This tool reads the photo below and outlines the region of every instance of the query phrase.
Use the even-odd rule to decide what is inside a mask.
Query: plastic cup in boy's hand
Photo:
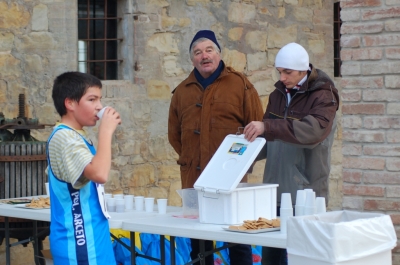
[[[105,107],[104,107],[97,113],[97,117],[100,119],[101,119],[103,115],[106,108],[108,108],[108,106]]]

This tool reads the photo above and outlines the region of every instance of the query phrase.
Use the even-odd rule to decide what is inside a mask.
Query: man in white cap
[[[182,188],[192,188],[198,178],[226,136],[237,132],[239,127],[243,127],[251,121],[262,121],[263,112],[260,99],[256,89],[244,75],[225,65],[221,57],[221,50],[213,30],[201,30],[196,33],[189,47],[190,55],[194,68],[187,78],[179,84],[173,92],[169,110],[168,129],[168,137],[170,143],[180,157],[177,162],[180,166]],[[230,265],[253,265],[251,245],[239,244],[229,248]],[[199,257],[199,240],[191,239],[192,249],[191,256],[193,260]],[[206,265],[214,265],[213,254],[205,257]],[[213,249],[212,241],[206,241],[206,250]],[[200,264],[196,261],[195,265]]]
[[[316,196],[328,198],[328,181],[330,170],[330,155],[336,127],[336,114],[339,104],[339,96],[332,80],[322,71],[313,67],[309,62],[308,52],[300,45],[296,43],[289,43],[280,49],[275,60],[275,66],[280,76],[280,80],[275,85],[275,90],[270,94],[268,104],[262,122],[256,121],[250,122],[243,131],[247,140],[252,141],[258,136],[266,137],[267,143],[265,147],[260,153],[258,159],[267,158],[263,181],[265,183],[275,183],[279,184],[277,197],[279,214],[280,201],[282,193],[291,193],[292,203],[296,201],[297,190],[308,188],[316,192]],[[262,259],[262,265],[278,265],[287,264],[286,250],[263,248]]]

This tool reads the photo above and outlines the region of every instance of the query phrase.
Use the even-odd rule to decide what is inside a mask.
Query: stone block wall
[[[400,220],[399,207],[400,175],[399,142],[398,137],[400,107],[399,103],[400,75],[400,2],[393,0],[374,0],[372,1],[341,1],[341,17],[343,24],[341,28],[342,38],[341,44],[342,72],[343,77],[341,81],[343,105],[343,208],[360,211],[382,212],[391,216],[398,235],[400,231]],[[398,245],[393,251],[393,264],[400,264],[400,251]]]

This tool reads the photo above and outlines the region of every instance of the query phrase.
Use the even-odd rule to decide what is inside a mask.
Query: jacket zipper
[[[284,119],[288,118],[287,117],[288,111],[290,104],[298,93],[305,93],[305,91],[298,91],[294,94],[289,103],[287,103],[288,99],[286,93],[282,92],[284,91],[278,90],[284,95],[286,104],[285,103],[284,114]]]

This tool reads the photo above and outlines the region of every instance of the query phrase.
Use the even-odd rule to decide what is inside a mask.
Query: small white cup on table
[[[138,211],[143,211],[144,200],[144,196],[136,196],[134,197],[135,201],[135,210]]]
[[[126,210],[132,210],[133,208],[134,199],[134,195],[124,195],[125,207]]]
[[[166,214],[167,207],[167,203],[168,199],[166,199],[160,198],[162,199],[157,199],[157,203],[158,213],[161,214]]]
[[[107,204],[107,208],[108,212],[115,212],[116,210],[116,199],[114,198],[107,198],[106,202]]]
[[[115,194],[114,193],[113,198],[118,199],[123,199],[124,198],[124,194]]]
[[[152,197],[148,197],[144,199],[145,201],[145,211],[148,212],[153,212],[154,204],[154,198]]]
[[[122,200],[121,198],[117,198],[115,199],[116,203],[116,212],[124,212],[125,210],[125,201],[122,197]]]

